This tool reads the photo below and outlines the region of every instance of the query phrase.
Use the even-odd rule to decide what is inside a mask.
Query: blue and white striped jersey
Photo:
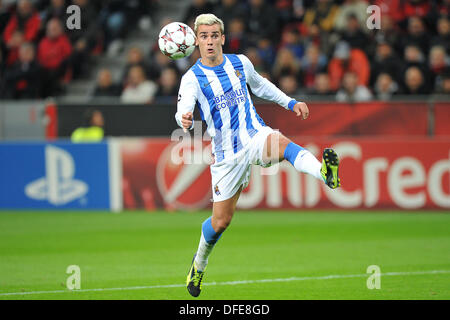
[[[257,73],[249,59],[245,55],[224,54],[224,62],[216,67],[209,67],[202,64],[199,59],[184,75],[181,81],[175,119],[181,128],[181,115],[193,111],[196,105],[199,109],[202,120],[206,121],[208,134],[212,137],[212,149],[215,156],[216,162],[232,159],[250,142],[252,138],[265,124],[256,111],[247,88],[247,83],[255,95],[261,98],[272,101],[286,108],[291,110],[296,101],[285,94],[272,83]]]

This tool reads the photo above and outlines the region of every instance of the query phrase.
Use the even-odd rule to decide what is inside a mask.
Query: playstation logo
[[[25,190],[25,194],[30,198],[37,200],[48,200],[48,202],[54,205],[63,205],[81,197],[87,193],[88,187],[86,183],[82,181],[74,179],[75,169],[74,161],[70,153],[54,146],[48,145],[45,149],[45,177],[40,178],[26,185]]]

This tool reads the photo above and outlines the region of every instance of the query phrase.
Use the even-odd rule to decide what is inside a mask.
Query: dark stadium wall
[[[301,121],[290,112],[274,104],[256,104],[257,111],[265,122],[274,129],[278,129],[287,136],[300,136],[304,135],[319,136],[432,136],[436,135],[445,136],[450,136],[450,127],[447,122],[450,117],[450,103],[406,102],[378,102],[349,104],[345,103],[318,103],[312,102],[308,104],[311,110],[310,117],[305,121]],[[157,104],[147,105],[110,105],[88,104],[58,104],[58,137],[68,137],[81,124],[83,112],[89,108],[95,108],[101,110],[104,114],[106,126],[105,131],[106,136],[170,136],[174,130],[179,128],[175,121],[176,106],[172,104],[164,105]],[[197,107],[194,113],[194,119],[201,119]]]

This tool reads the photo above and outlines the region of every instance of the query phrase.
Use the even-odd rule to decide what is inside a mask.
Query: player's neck
[[[210,67],[214,67],[219,65],[223,63],[224,59],[223,54],[218,55],[220,56],[208,58],[202,57],[201,59],[201,63],[206,66]]]

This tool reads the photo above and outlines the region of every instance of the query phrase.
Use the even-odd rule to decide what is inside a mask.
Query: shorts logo
[[[217,185],[214,187],[214,190],[215,194],[219,196],[220,194],[221,196],[221,194]]]

